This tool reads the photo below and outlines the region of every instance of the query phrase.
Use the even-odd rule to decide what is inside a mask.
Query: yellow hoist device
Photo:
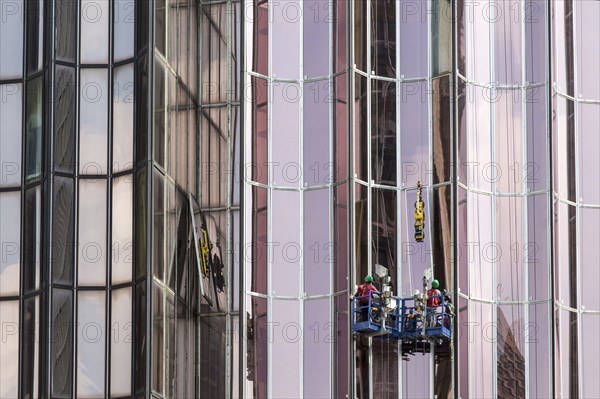
[[[200,259],[201,257],[202,269],[202,273],[206,278],[208,275],[208,267],[210,252],[209,243],[207,233],[205,229],[201,228],[200,229],[201,236],[199,240],[199,246],[201,254]]]
[[[415,209],[414,215],[415,223],[415,233],[414,237],[417,242],[423,242],[424,238],[424,203],[422,199],[422,184],[419,180],[417,186],[417,197],[414,205]]]

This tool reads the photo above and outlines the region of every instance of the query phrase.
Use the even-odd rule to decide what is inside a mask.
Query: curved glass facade
[[[589,0],[409,0],[154,0],[17,0],[0,1],[0,397],[413,398],[600,397],[599,364],[600,301],[598,268],[600,225],[600,54],[600,2]],[[375,274],[377,264],[388,268],[394,293],[405,298],[422,289],[422,276],[430,269],[457,309],[450,353],[403,355],[401,342],[352,335],[349,299],[366,274]],[[414,211],[418,181],[423,183],[425,240],[414,242]]]

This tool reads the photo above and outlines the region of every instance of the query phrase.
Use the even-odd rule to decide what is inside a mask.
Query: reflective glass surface
[[[23,73],[23,32],[25,9],[23,0],[17,0],[10,3],[5,3],[4,8],[2,13],[3,17],[0,27],[0,79],[12,79],[21,77]]]
[[[111,396],[125,396],[131,394],[131,355],[133,338],[132,307],[132,288],[125,288],[116,290],[112,292],[111,335],[111,340],[110,344],[111,348],[111,373],[110,377],[111,385]]]
[[[79,126],[80,132],[79,153],[79,170],[80,174],[87,174],[98,175],[107,173],[108,121],[108,73],[106,69],[82,69],[80,72],[80,105]]]
[[[22,108],[23,84],[8,84],[6,85],[0,85],[0,93],[4,98],[0,103],[0,129],[2,133],[0,136],[0,156],[2,160],[2,171],[0,175],[0,187],[20,186],[21,174],[22,122],[21,123]]]
[[[134,64],[128,64],[114,69],[113,98],[113,150],[112,154],[113,164],[112,166],[113,172],[118,172],[132,168],[133,164],[134,108],[135,99],[134,92]]]
[[[79,185],[79,201],[78,218],[79,222],[78,233],[78,284],[95,286],[104,285],[106,282],[106,273],[107,247],[106,243],[107,209],[107,185],[106,180],[80,180]]]
[[[73,179],[69,178],[56,176],[54,182],[54,194],[52,212],[53,216],[52,243],[52,264],[53,282],[71,285],[73,281],[73,264],[75,243],[74,238],[75,225],[74,198],[74,186]]]
[[[43,165],[43,148],[44,136],[42,107],[43,101],[43,86],[42,77],[38,77],[27,82],[26,103],[25,128],[25,166],[26,180],[31,180],[38,179],[42,173]]]
[[[76,102],[77,100],[75,78],[75,69],[57,65],[55,75],[56,84],[54,88],[55,103],[54,108],[54,123],[55,127],[54,140],[54,164],[55,170],[68,173],[73,173],[75,164],[75,155],[74,153],[76,129]]]
[[[52,365],[53,377],[52,386],[53,396],[58,397],[68,397],[72,395],[73,365],[73,298],[73,293],[69,290],[56,289],[53,294],[52,324],[54,341],[52,343]]]
[[[2,324],[4,325],[5,337],[0,343],[0,396],[5,397],[18,397],[19,359],[19,301],[2,301],[0,304],[0,313],[2,317]]]
[[[20,291],[20,255],[21,251],[20,236],[21,195],[20,192],[5,192],[0,194],[0,218],[2,222],[0,226],[0,242],[2,246],[2,252],[3,256],[0,260],[0,296],[11,295],[18,295]]]
[[[330,203],[330,191],[325,189],[307,191],[304,193],[303,214],[303,267],[304,289],[307,295],[321,295],[330,293],[331,277],[331,271],[335,249],[330,240],[330,207],[325,205]]]
[[[80,291],[78,295],[77,316],[77,387],[77,396],[83,398],[93,398],[105,395],[104,383],[106,335],[106,316],[105,295],[104,291]]]
[[[108,62],[108,47],[109,23],[109,1],[81,0],[80,9],[81,14],[80,25],[81,32],[80,34],[82,43],[96,43],[99,45],[93,46],[81,45],[80,59],[81,63],[100,64]]]

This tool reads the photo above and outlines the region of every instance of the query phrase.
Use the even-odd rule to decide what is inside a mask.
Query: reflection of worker
[[[377,291],[376,287],[372,284],[373,282],[373,278],[370,274],[365,277],[364,283],[358,286],[357,291],[354,296],[356,298],[360,298],[358,301],[358,306],[360,307],[360,311],[361,321],[367,320],[368,312],[368,307],[369,297],[371,296],[371,292]]]
[[[441,293],[438,289],[439,285],[439,281],[434,278],[431,284],[432,288],[427,291],[427,316],[429,326],[434,324],[436,309],[440,304],[442,299]]]

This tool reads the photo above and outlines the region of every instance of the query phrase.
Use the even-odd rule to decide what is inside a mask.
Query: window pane
[[[581,305],[585,306],[585,310],[600,310],[600,293],[598,288],[598,284],[600,280],[600,271],[598,267],[598,261],[600,258],[600,245],[598,245],[598,237],[600,237],[600,209],[588,208],[580,208],[580,220],[581,224],[580,243],[580,263],[581,273],[580,277],[581,285]]]
[[[301,179],[299,153],[300,139],[299,141],[300,111],[299,103],[302,95],[300,85],[293,83],[284,83],[273,86],[272,90],[273,94],[271,113],[272,121],[271,131],[272,149],[271,160],[272,164],[271,168],[272,174],[271,183],[281,186],[298,187]]]
[[[470,308],[469,320],[472,324],[469,328],[469,341],[470,367],[470,397],[477,398],[488,398],[493,397],[493,369],[497,366],[493,364],[494,340],[497,327],[492,318],[492,305],[488,304],[471,301]]]
[[[469,186],[481,189],[487,191],[491,191],[491,185],[494,169],[488,167],[492,161],[491,147],[492,149],[490,124],[491,112],[491,98],[492,94],[490,89],[470,85],[466,85],[466,92],[467,134],[466,140],[468,145],[467,152],[467,162],[463,162],[463,166],[466,170],[468,183]]]
[[[497,321],[496,328],[497,336],[492,338],[497,338],[497,375],[498,397],[506,398],[511,397],[525,397],[525,363],[524,348],[526,328],[530,325],[525,325],[524,318],[525,309],[523,305],[502,305],[497,307]],[[491,326],[488,330],[494,330]],[[490,335],[484,335],[485,338]]]
[[[3,98],[0,102],[0,130],[2,133],[0,136],[0,158],[3,160],[0,168],[0,187],[20,186],[21,182],[21,172],[22,124],[21,120],[22,114],[22,84],[9,84],[0,86],[0,96]]]
[[[27,3],[27,69],[28,75],[42,69],[43,59],[44,54],[43,49],[44,39],[44,16],[43,18],[44,6],[43,1],[37,0],[29,0]]]
[[[600,315],[596,314],[582,314],[582,344],[583,348],[582,353],[582,392],[581,398],[589,398],[600,397],[600,380],[597,375],[598,365],[598,354],[600,351],[600,346],[597,333],[600,329]]]
[[[245,389],[245,397],[262,398],[267,398],[268,342],[269,342],[267,322],[267,299],[247,295],[245,299],[248,316],[247,328],[249,333],[251,330],[253,334],[248,334],[248,340],[247,344],[248,350],[253,355],[248,357],[248,373],[246,374]],[[298,378],[294,378],[293,381]]]
[[[133,57],[134,53],[135,1],[133,0],[115,0],[114,7],[114,61],[116,62]]]
[[[596,205],[600,204],[600,188],[598,184],[591,183],[589,179],[596,175],[600,169],[600,158],[598,154],[600,150],[600,136],[597,129],[600,125],[600,104],[579,104],[579,126],[578,126],[580,141],[580,167],[579,171],[580,191],[579,196],[585,204],[592,204]]]
[[[153,235],[153,276],[159,280],[164,281],[165,257],[165,226],[166,216],[165,212],[166,208],[165,176],[156,169],[153,169],[153,191],[154,189],[152,227]]]
[[[354,48],[356,68],[365,72],[367,72],[367,40],[368,36],[367,31],[367,26],[369,22],[367,18],[367,2],[360,1],[353,3],[354,9]]]
[[[493,81],[502,84],[517,85],[522,84],[522,66],[524,62],[521,58],[522,49],[521,44],[522,21],[527,19],[532,10],[523,9],[521,4],[517,4],[507,1],[503,1],[495,3],[495,13],[493,17],[489,17],[491,14],[488,10],[486,14],[489,18],[494,37],[494,64],[495,78]],[[527,12],[526,17],[522,16],[522,12]]]
[[[164,64],[160,61],[157,58],[154,64],[155,68],[154,97],[154,144],[154,154],[155,162],[159,165],[165,167],[165,137],[165,133],[166,127],[165,123],[166,119],[166,80],[166,73]]]
[[[495,245],[487,246],[488,242],[480,242],[484,255],[495,262],[496,270],[496,284],[497,300],[506,301],[523,301],[525,289],[524,266],[524,246],[523,201],[522,197],[497,197],[495,205],[496,209],[496,228]]]
[[[77,354],[77,366],[78,370],[77,379],[77,396],[80,398],[94,398],[104,395],[105,347],[106,328],[105,325],[106,310],[105,305],[105,295],[104,291],[97,292],[93,291],[80,291],[78,297],[78,317],[77,321],[78,329]]]
[[[74,225],[74,200],[73,195],[74,186],[73,179],[59,176],[54,176],[54,187],[52,213],[53,211],[52,252],[52,265],[53,281],[65,284],[72,284],[73,273]]]
[[[529,396],[533,398],[542,398],[551,397],[550,390],[550,386],[551,378],[550,373],[553,366],[551,359],[551,315],[549,312],[550,307],[548,303],[540,303],[542,304],[528,305],[529,319],[528,324],[524,326],[524,335],[525,342],[529,344]]]
[[[146,272],[147,248],[148,245],[147,240],[148,213],[147,204],[148,200],[147,195],[148,191],[147,184],[147,168],[143,167],[136,172],[135,179],[135,195],[134,199],[135,203],[134,209],[135,231],[135,247],[136,278],[143,276]]]
[[[356,111],[354,115],[354,152],[355,172],[357,177],[365,182],[368,181],[368,150],[369,130],[367,112],[368,114],[368,95],[367,78],[357,74],[355,74],[354,104],[353,105]]]
[[[334,249],[330,242],[330,205],[329,190],[325,189],[305,191],[304,196],[304,208],[303,219],[304,227],[303,231],[304,237],[303,246],[304,276],[304,289],[307,295],[321,295],[330,293],[330,273],[332,265],[332,259],[334,255]]]
[[[19,359],[19,301],[2,301],[0,304],[0,314],[2,317],[2,331],[3,337],[0,341],[0,397],[5,398],[16,398],[18,395]]]
[[[131,281],[132,277],[133,237],[133,175],[127,175],[113,180],[112,207],[112,284],[118,284]]]
[[[135,294],[135,308],[133,330],[134,347],[134,384],[135,392],[143,391],[146,381],[146,367],[147,345],[146,323],[148,315],[147,314],[147,296],[146,283],[145,281],[136,285]]]
[[[225,397],[226,365],[226,334],[225,317],[220,316],[218,317],[209,317],[200,319],[200,351],[202,355],[200,359],[200,397],[211,398],[221,398]]]
[[[299,314],[300,309],[298,301],[281,301],[274,300],[272,303],[272,319],[280,324],[270,329],[271,334],[270,338],[272,343],[271,361],[272,375],[272,398],[296,398],[300,397],[299,392],[300,372],[299,374],[300,360],[300,341],[302,338],[302,331],[300,323]],[[320,372],[326,373],[325,369]]]
[[[548,235],[549,225],[548,220],[549,216],[548,211],[548,195],[539,195],[527,197],[527,212],[528,216],[527,237],[527,242],[520,249],[524,264],[528,271],[529,289],[529,300],[550,299],[550,263],[548,257],[549,242]]]
[[[54,108],[55,116],[54,124],[55,128],[54,147],[54,162],[55,170],[68,173],[73,173],[74,165],[75,122],[76,120],[76,94],[75,69],[57,65],[55,75],[56,83],[54,88],[55,102]]]
[[[327,81],[320,81],[304,84],[303,109],[303,146],[304,150],[303,159],[303,172],[304,184],[309,186],[325,184],[333,181],[334,165],[330,163],[330,135],[329,128],[331,93],[331,84]],[[283,172],[289,180],[293,180],[301,176],[294,176],[300,171],[294,169],[291,164],[287,170],[288,173]]]
[[[397,155],[396,151],[397,135],[396,114],[397,92],[395,83],[387,81],[372,80],[371,107],[371,158],[372,165],[371,178],[375,183],[396,186]]]
[[[80,56],[82,64],[88,63],[93,64],[104,64],[108,62],[108,52],[109,44],[108,42],[109,0],[81,0],[81,41],[84,45],[80,46]],[[85,45],[86,43],[94,43],[94,45]]]
[[[78,271],[79,285],[90,285],[97,286],[104,285],[106,280],[106,191],[107,189],[105,180],[81,180],[79,184],[79,214]]]
[[[40,284],[40,266],[42,259],[42,233],[43,229],[42,204],[43,193],[42,186],[37,186],[27,190],[25,196],[25,211],[23,229],[24,272],[23,274],[24,282],[23,284],[25,293],[30,292],[38,288]]]
[[[427,5],[427,0],[415,0],[415,1],[399,2],[401,16],[400,31],[400,75],[406,78],[427,77],[428,73],[427,55],[428,51],[428,42]]]
[[[56,53],[57,59],[61,60],[74,62],[75,60],[77,47],[76,43],[77,17],[78,5],[76,1],[70,0],[56,0],[56,33],[55,37]]]
[[[399,233],[399,227],[397,221],[397,192],[394,190],[389,190],[373,188],[371,201],[372,221],[372,235],[371,239],[372,255],[372,267],[378,264],[387,268],[392,281],[394,285],[397,280],[397,267],[400,265],[397,258],[397,240]]]
[[[330,45],[329,44],[329,30],[333,17],[333,6],[331,3],[315,0],[305,1],[303,3],[303,9],[300,13],[300,8],[294,9],[288,1],[283,9],[288,21],[298,26],[300,22],[298,17],[302,17],[303,27],[303,74],[308,77],[324,76],[328,74]],[[289,55],[289,50],[284,54]],[[285,38],[288,42],[290,38]]]
[[[273,12],[271,16],[270,23],[271,32],[269,37],[272,41],[271,46],[271,57],[272,69],[271,73],[278,78],[289,79],[298,79],[300,71],[300,31],[302,20],[302,7],[299,0],[287,0],[284,6],[279,7],[271,6]]]
[[[330,319],[331,309],[331,298],[325,298],[316,300],[304,301],[304,319],[302,339],[303,339],[303,354],[304,358],[303,373],[304,397],[309,398],[326,398],[331,396],[331,370],[332,366],[331,361],[332,346],[336,339],[333,330],[334,326]],[[284,336],[293,341],[296,332],[293,324],[283,325]]]
[[[267,243],[267,250],[272,251],[271,274],[272,283],[271,288],[271,294],[296,296],[300,295],[300,261],[302,255],[300,245],[300,192],[272,190],[272,217],[270,221],[272,232],[271,241],[276,244]]]
[[[23,59],[23,26],[24,4],[24,0],[16,0],[2,3],[2,22],[0,25],[0,79],[12,79],[22,77]]]
[[[400,6],[399,2],[392,0],[378,0],[371,3],[371,68],[377,76],[396,77],[396,3]]]
[[[252,126],[251,140],[252,154],[250,169],[246,167],[244,172],[248,178],[260,183],[267,184],[268,176],[267,160],[268,152],[268,115],[269,109],[268,86],[266,80],[252,77],[252,83],[248,89],[248,95],[252,100],[251,104]],[[200,180],[204,181],[204,177]]]
[[[490,40],[490,32],[492,28],[490,23],[488,3],[470,3],[465,0],[462,18],[464,22],[464,29],[466,32],[466,38],[464,46],[466,50],[466,67],[465,76],[470,80],[486,84],[491,81],[490,68],[491,51]]]
[[[43,131],[42,126],[42,103],[43,99],[42,76],[32,80],[27,83],[27,96],[26,121],[26,151],[25,155],[26,169],[26,180],[32,180],[41,176],[43,159],[42,156]]]
[[[53,290],[52,330],[53,341],[51,342],[52,352],[53,383],[52,385],[53,397],[68,397],[72,396],[73,356],[73,295],[71,291],[58,289]]]
[[[135,99],[134,94],[134,71],[133,64],[128,64],[114,69],[113,104],[113,172],[118,172],[133,168],[133,153],[134,103]]]
[[[2,256],[0,260],[0,296],[11,295],[18,295],[20,290],[20,279],[19,275],[20,271],[20,223],[21,208],[20,201],[21,197],[20,192],[6,192],[0,194],[0,243]]]
[[[541,88],[535,88],[525,91],[527,127],[526,125],[527,145],[527,163],[522,166],[522,173],[529,190],[533,191],[544,190],[548,190],[548,173],[547,162],[550,155],[548,151],[547,124],[547,114],[546,109],[547,105],[545,89]]]
[[[107,174],[107,144],[108,114],[108,75],[106,69],[82,69],[80,73],[80,160],[80,174]]]
[[[495,290],[493,288],[493,261],[497,255],[495,252],[492,225],[492,197],[470,192],[467,195],[467,218],[468,222],[467,231],[467,243],[475,243],[475,245],[469,245],[465,255],[468,263],[469,271],[469,291],[470,295],[479,298],[490,300],[494,299]]]
[[[432,143],[433,169],[433,182],[436,183],[450,181],[451,138],[453,137],[451,133],[451,118],[450,95],[451,89],[449,76],[445,76],[432,81]]]
[[[400,116],[401,124],[400,128],[401,134],[401,179],[402,184],[410,186],[415,186],[419,180],[425,184],[429,179],[429,134],[428,115],[429,115],[427,99],[428,93],[427,82],[418,82],[414,83],[404,83],[401,85]]]
[[[249,208],[249,212],[252,212],[252,223],[247,225],[250,230],[246,232],[246,236],[251,238],[254,244],[245,248],[245,254],[243,259],[246,261],[250,260],[252,271],[252,276],[245,281],[247,290],[264,294],[267,294],[267,274],[269,257],[268,254],[269,249],[268,242],[268,215],[269,211],[268,204],[268,190],[264,188],[256,186],[251,186],[246,194],[252,200],[248,202]]]
[[[523,153],[522,108],[522,95],[521,91],[511,90],[497,90],[494,111],[495,157],[495,168],[486,168],[484,174],[492,181],[496,183],[496,189],[501,192],[507,192],[514,193],[523,191],[522,180],[523,182],[522,169],[524,165]],[[476,140],[476,135],[472,137]]]
[[[151,369],[152,379],[151,386],[153,390],[160,394],[164,394],[164,368],[166,357],[164,349],[165,329],[165,314],[164,310],[165,306],[165,295],[164,290],[155,283],[152,283],[152,350]]]
[[[132,291],[130,287],[113,291],[112,296],[111,343],[111,396],[128,396],[131,392],[131,378],[132,374],[131,365],[131,354],[133,329],[132,318]]]
[[[21,345],[22,349],[20,366],[21,368],[21,396],[31,398],[38,397],[39,387],[38,374],[40,366],[40,315],[40,296],[34,296],[23,301],[23,329]]]
[[[574,1],[576,21],[575,20],[576,34],[575,41],[577,45],[576,53],[577,55],[577,65],[578,69],[577,74],[579,92],[575,96],[581,96],[586,99],[595,100],[600,100],[600,77],[598,73],[598,65],[600,65],[600,52],[595,50],[590,51],[589,43],[597,42],[600,38],[600,24],[598,24],[598,18],[600,15],[600,2],[594,1]]]

